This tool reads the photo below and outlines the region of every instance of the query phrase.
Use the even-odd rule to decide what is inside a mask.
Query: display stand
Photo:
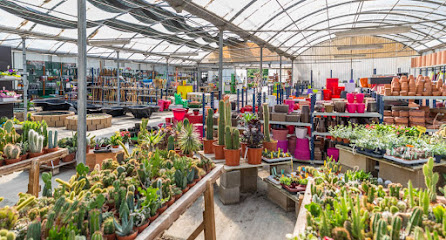
[[[148,240],[155,239],[158,237],[174,223],[204,192],[204,205],[203,220],[197,228],[187,239],[194,239],[204,230],[204,239],[209,240],[215,240],[216,236],[214,210],[214,200],[213,183],[219,178],[222,173],[223,167],[222,165],[218,165],[178,200],[154,221],[142,232],[137,236],[136,240]]]
[[[269,200],[275,203],[280,206],[283,210],[288,211],[296,210],[296,215],[297,217],[300,210],[300,204],[303,198],[303,194],[292,194],[282,188],[282,186],[278,184],[272,182],[270,178],[267,177],[262,180],[267,184],[267,195]]]
[[[11,174],[15,172],[27,170],[29,169],[29,176],[28,193],[37,197],[38,197],[40,189],[39,180],[40,167],[42,164],[49,163],[52,161],[62,158],[68,155],[68,149],[62,148],[54,152],[48,153],[41,156],[25,160],[12,164],[0,167],[0,176]]]

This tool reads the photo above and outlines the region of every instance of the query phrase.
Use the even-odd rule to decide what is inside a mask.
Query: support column
[[[264,84],[263,73],[263,46],[261,46],[260,49],[260,75],[261,79],[260,84],[261,88]]]
[[[219,92],[223,94],[224,93],[223,88],[223,80],[222,82],[223,74],[223,29],[221,29],[219,33],[219,68],[218,72],[219,80],[219,84],[218,86]]]
[[[117,65],[117,72],[116,70],[117,76],[117,103],[119,106],[121,101],[120,82],[120,64],[119,59],[120,61],[120,51],[117,51],[117,61],[116,59]]]
[[[292,58],[291,61],[291,82],[290,84],[293,88],[294,80],[293,82],[294,74],[294,58]]]
[[[282,83],[282,56],[280,56],[279,71],[279,82]]]
[[[86,159],[86,109],[87,99],[86,76],[86,71],[87,55],[86,49],[87,45],[86,22],[86,0],[77,0],[78,14],[78,78],[78,122],[77,131],[78,135],[77,142],[78,147],[77,156],[77,163],[85,163]]]
[[[28,120],[27,119],[27,116],[28,90],[27,68],[26,61],[26,38],[22,37],[22,51],[23,69],[22,79],[23,83],[23,92],[24,110],[24,121]]]
[[[200,88],[203,84],[202,81],[202,72],[199,66],[200,65],[197,65],[198,77],[198,82],[197,80],[198,84],[198,92]]]

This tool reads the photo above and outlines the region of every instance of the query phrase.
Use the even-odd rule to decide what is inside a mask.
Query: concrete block
[[[225,187],[220,185],[218,189],[218,195],[221,202],[226,205],[231,204],[239,203],[240,201],[240,189],[239,187],[229,188],[225,188]]]
[[[283,193],[275,187],[270,184],[268,184],[267,191],[267,196],[269,200],[276,204],[284,210],[288,212],[289,211],[293,211],[295,208],[295,202],[293,201],[289,198]]]
[[[239,170],[235,171],[225,172],[221,175],[220,180],[220,184],[226,188],[229,188],[240,187],[240,178],[241,174]]]
[[[240,183],[242,184],[240,186],[240,190],[243,194],[244,193],[248,192],[253,193],[257,191],[257,183],[258,177],[257,172],[257,168],[252,168],[250,169],[245,169],[241,170],[241,179]]]

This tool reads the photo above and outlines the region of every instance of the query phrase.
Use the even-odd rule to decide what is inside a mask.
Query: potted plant
[[[226,130],[225,141],[226,142],[224,152],[225,150],[225,165],[230,166],[238,166],[240,163],[240,149],[239,136],[239,132],[236,128],[232,129],[230,128],[232,127],[226,126]]]
[[[243,135],[247,142],[248,151],[247,156],[248,154],[248,163],[251,164],[259,164],[261,163],[262,151],[263,134],[260,130],[261,124],[259,120],[257,119],[252,119],[248,124],[248,128],[244,131]]]
[[[183,154],[187,156],[193,156],[194,152],[199,150],[200,148],[200,142],[198,133],[195,130],[193,125],[191,124],[184,124],[183,128],[180,134],[178,141],[179,146],[182,151]]]
[[[6,158],[5,160],[7,165],[19,162],[20,160],[20,147],[16,145],[10,144],[8,144],[4,147],[3,152],[5,154]]]
[[[23,142],[18,143],[18,145],[20,148],[21,152],[20,159],[22,160],[26,160],[28,158],[28,154],[29,144],[28,142],[21,141]]]
[[[270,132],[269,117],[270,116],[268,104],[266,103],[265,102],[262,106],[263,110],[263,115],[264,123],[263,127],[264,133],[264,138],[263,147],[270,151],[274,151],[277,149],[277,145],[278,141],[276,140],[272,140],[270,136]]]
[[[114,223],[114,219],[113,217],[109,217],[104,221],[103,228],[104,238],[108,240],[115,240],[116,236],[116,229]]]
[[[224,109],[225,109],[223,100],[220,100],[219,104],[219,108],[218,127],[218,139],[217,143],[213,142],[215,156],[215,160],[219,160],[224,159],[224,147],[225,141],[224,141],[225,121],[225,113]]]
[[[204,153],[206,154],[210,154],[214,153],[213,145],[215,141],[214,138],[213,133],[214,135],[213,122],[213,111],[212,109],[208,109],[208,113],[206,119],[206,137],[207,138],[203,139],[203,145]]]
[[[137,232],[133,231],[134,221],[133,223],[133,218],[130,217],[130,211],[128,206],[127,201],[123,201],[119,210],[120,220],[121,218],[121,224],[119,224],[114,218],[114,223],[116,230],[117,239],[120,240],[132,240],[136,238],[137,236]]]
[[[118,148],[119,144],[119,141],[122,141],[122,138],[119,132],[116,132],[115,134],[110,137],[110,142],[113,148]]]
[[[53,136],[53,132],[51,131],[49,131],[48,134],[48,147],[47,152],[54,152],[58,150],[58,131],[54,131],[54,138]]]
[[[28,138],[30,150],[29,157],[32,158],[40,156],[44,154],[43,151],[43,147],[44,137],[40,135],[35,131],[34,130],[30,130],[28,134]]]

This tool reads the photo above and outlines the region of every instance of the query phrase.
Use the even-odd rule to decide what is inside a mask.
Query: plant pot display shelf
[[[43,112],[40,112],[32,113],[32,117],[33,117],[35,121],[40,121],[45,120],[49,127],[62,127],[66,126],[66,118],[72,116],[74,116],[74,112],[64,111],[47,111]]]
[[[92,131],[110,127],[112,126],[112,116],[107,114],[91,114],[87,115],[87,131]],[[71,117],[67,117],[65,122],[65,126],[68,130],[72,130],[76,131],[77,129],[77,116],[69,116]]]

